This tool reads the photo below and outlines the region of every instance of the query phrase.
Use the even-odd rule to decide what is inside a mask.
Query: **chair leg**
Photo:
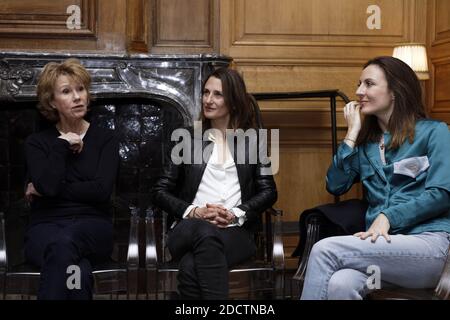
[[[146,281],[145,288],[145,294],[146,300],[149,300],[150,298],[150,288],[151,284],[150,279],[151,275],[149,270],[145,269],[145,283]]]
[[[253,278],[252,273],[248,272],[248,280],[249,288],[248,292],[247,297],[249,300],[253,298],[253,299],[255,298],[254,291],[256,290],[255,285],[254,276]]]
[[[127,300],[135,300],[137,299],[138,287],[138,270],[136,269],[128,269],[127,274],[127,297],[126,295]]]
[[[5,300],[6,298],[6,275],[2,273],[2,275],[0,280],[1,290],[0,288],[1,292],[1,300]]]
[[[156,291],[155,289],[156,300],[159,300],[159,293],[160,283],[160,279],[158,271],[156,269],[155,274],[155,285]]]
[[[158,273],[156,269],[147,269],[145,270],[146,280],[146,286],[145,290],[146,298],[147,300],[151,299],[152,292],[152,288],[154,288],[154,300],[158,300],[159,285],[158,280]]]
[[[279,270],[275,272],[275,299],[284,299],[284,291],[285,287],[284,282],[284,272],[283,270]]]

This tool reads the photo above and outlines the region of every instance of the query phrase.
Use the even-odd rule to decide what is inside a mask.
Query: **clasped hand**
[[[203,219],[221,228],[224,228],[234,221],[235,215],[231,211],[226,209],[226,208],[219,204],[206,204],[206,207],[197,207],[194,211],[194,208],[191,212],[191,217],[196,218]]]
[[[77,134],[72,132],[67,132],[69,133],[62,134],[57,138],[63,139],[69,142],[70,146],[70,149],[75,153],[79,153],[82,151],[84,143],[80,135]]]
[[[34,186],[32,182],[31,182],[27,184],[27,187],[25,193],[25,198],[28,202],[32,202],[33,201],[33,197],[36,196],[41,197],[42,195],[38,192],[37,191]]]

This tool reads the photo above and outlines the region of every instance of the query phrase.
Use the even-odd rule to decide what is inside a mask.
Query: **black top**
[[[70,149],[70,144],[65,140],[57,137],[61,135],[54,126],[41,132],[33,134],[27,138],[25,146],[28,182],[32,182],[35,188],[43,197],[34,197],[31,206],[31,223],[78,216],[92,216],[109,217],[109,202],[116,176],[119,161],[118,140],[111,130],[90,125],[83,140],[84,146],[81,153],[73,153]]]

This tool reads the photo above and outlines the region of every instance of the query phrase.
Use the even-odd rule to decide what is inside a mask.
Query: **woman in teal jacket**
[[[359,100],[346,104],[344,111],[348,131],[335,156],[326,176],[327,189],[331,194],[340,195],[348,191],[355,182],[361,181],[364,188],[364,195],[369,204],[366,214],[366,230],[353,235],[326,238],[314,244],[310,257],[301,299],[361,299],[372,290],[380,288],[380,283],[412,288],[430,288],[436,286],[445,262],[450,241],[450,134],[446,123],[427,119],[422,101],[420,84],[413,70],[401,60],[391,57],[379,57],[369,61],[364,67],[356,94]]]

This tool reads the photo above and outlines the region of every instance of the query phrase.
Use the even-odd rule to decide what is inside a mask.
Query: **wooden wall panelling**
[[[426,44],[427,40],[427,28],[424,26],[427,26],[428,13],[427,12],[428,0],[414,0],[415,4],[416,5],[412,4],[410,8],[411,11],[409,16],[414,17],[410,21],[409,29],[411,30],[410,41],[419,43]]]
[[[152,6],[151,23],[152,28],[150,52],[154,53],[199,53],[214,52],[218,51],[219,25],[219,0],[151,0]]]
[[[292,224],[296,227],[301,213],[305,210],[321,204],[333,202],[334,197],[325,191],[325,175],[328,167],[331,161],[331,155],[330,146],[315,146],[312,144],[307,147],[303,147],[294,145],[287,146],[283,140],[281,142],[282,146],[280,152],[280,171],[275,177],[279,198],[275,207],[283,209],[283,220],[284,224]],[[286,261],[286,268],[291,269],[297,269],[298,258],[289,258],[296,247],[299,237],[298,233],[287,234],[283,234],[283,239]],[[357,184],[347,193],[340,199],[360,198],[362,193],[360,185]],[[281,133],[286,129],[281,128]]]
[[[121,0],[63,0],[59,1],[47,0],[38,1],[26,0],[21,1],[5,0],[0,2],[0,48],[15,50],[41,50],[50,51],[54,50],[73,51],[99,51],[122,52],[126,51],[126,28],[127,0]],[[69,16],[66,12],[68,5],[80,5],[82,26],[80,30],[75,29],[71,30],[66,27],[66,21]]]
[[[73,38],[82,37],[96,37],[96,1],[88,0],[75,0],[45,1],[21,0],[23,1],[5,0],[0,1],[0,35],[18,38],[25,37],[37,37],[41,36],[58,38],[65,37]],[[75,5],[79,6],[81,13],[81,22],[80,29],[76,29],[72,30],[67,27],[66,22],[70,14],[66,13],[68,6]]]
[[[254,0],[231,0],[221,2],[221,52],[240,58],[265,59],[294,59],[298,61],[317,62],[333,60],[367,60],[368,56],[372,57],[386,52],[387,47],[391,53],[392,46],[399,42],[406,42],[411,39],[412,31],[410,27],[412,21],[411,12],[414,12],[416,1],[394,0],[381,0],[376,2],[382,9],[382,27],[378,30],[368,30],[366,23],[368,16],[366,10],[374,1],[348,0],[283,0],[279,1],[267,0],[260,1]]]
[[[433,107],[432,112],[441,112],[445,111],[450,112],[450,53],[449,57],[442,59],[434,61],[435,70],[434,75],[436,80],[434,93],[435,103]]]
[[[150,8],[150,0],[127,0],[127,51],[132,52],[148,52],[148,42],[149,34],[148,32],[151,21],[150,20],[151,13]]]
[[[348,0],[319,0],[315,1],[305,0],[282,0],[278,1],[266,0],[235,0],[236,32],[237,42],[256,41],[267,41],[281,43],[288,41],[315,40],[329,40],[334,41],[348,38],[365,40],[366,36],[373,36],[373,31],[368,29],[366,24],[367,8],[374,1]],[[384,0],[376,2],[380,6],[383,14],[381,29],[375,35],[385,39],[403,37],[403,30],[399,29],[397,25],[402,25],[404,29],[408,21],[403,0]],[[388,19],[396,15],[398,19]]]
[[[237,58],[237,67],[244,77],[251,92],[278,92],[301,91],[307,91],[329,89],[339,89],[352,99],[356,98],[355,94],[358,81],[362,70],[362,65],[367,61],[347,62],[324,62],[320,64],[308,63],[300,63],[289,65],[280,65],[276,62],[265,62],[251,63]]]
[[[280,167],[279,172],[275,177],[279,196],[277,207],[284,209],[283,221],[298,221],[299,214],[305,210],[325,203],[333,202],[334,197],[325,190],[325,178],[327,170],[331,162],[331,150],[327,147],[323,147],[310,145],[310,147],[283,146],[280,151]],[[342,198],[355,198],[359,197],[360,191],[360,186],[356,185]]]
[[[430,68],[431,78],[428,82],[427,87],[429,94],[428,100],[429,110],[432,117],[443,120],[450,124],[450,19],[450,2],[445,0],[429,0],[428,5],[428,49],[430,57]]]
[[[127,47],[127,0],[99,0],[99,16],[98,20],[99,30],[99,35],[95,50],[111,52],[125,52]]]
[[[434,9],[436,19],[433,21],[435,22],[434,27],[434,34],[433,41],[435,42],[439,41],[440,43],[449,42],[450,40],[450,2],[447,0],[433,0],[435,11]]]

